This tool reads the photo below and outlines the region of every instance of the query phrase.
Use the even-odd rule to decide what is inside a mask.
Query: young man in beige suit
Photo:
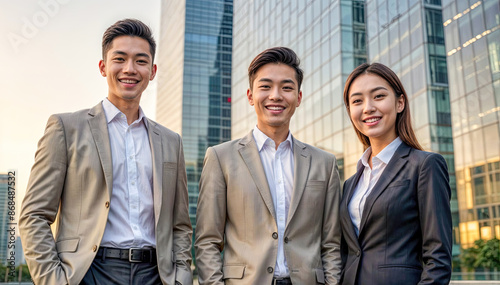
[[[200,182],[200,190],[197,213],[195,248],[200,284],[338,284],[341,269],[340,246],[340,228],[338,218],[340,186],[335,157],[331,154],[301,142],[293,137],[289,129],[290,120],[302,99],[301,85],[303,77],[296,54],[288,48],[280,47],[265,50],[252,61],[249,68],[249,87],[247,94],[250,105],[254,106],[257,117],[257,126],[247,136],[208,149],[206,155]]]
[[[103,58],[99,63],[100,73],[107,78],[109,96],[93,108],[72,113],[54,115],[50,117],[44,135],[39,143],[26,194],[21,210],[19,222],[22,244],[34,284],[192,284],[191,264],[191,227],[188,212],[188,199],[185,166],[180,136],[147,118],[139,106],[141,95],[155,75],[157,68],[154,63],[155,45],[149,27],[137,20],[127,19],[118,22],[107,29],[103,37]],[[53,223],[55,232],[50,231]]]

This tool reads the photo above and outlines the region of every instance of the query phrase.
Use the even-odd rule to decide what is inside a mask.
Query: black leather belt
[[[156,253],[156,249],[141,248],[119,249],[114,248],[100,247],[97,253],[96,258],[111,258],[116,259],[127,260],[132,263],[145,262],[156,264],[157,262]]]
[[[275,285],[292,285],[291,279],[288,277],[283,277],[285,278],[279,277],[274,277],[273,280],[272,284]]]

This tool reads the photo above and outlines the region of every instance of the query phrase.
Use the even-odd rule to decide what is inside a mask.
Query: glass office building
[[[233,8],[232,0],[173,0],[162,2],[160,39],[157,59],[158,65],[158,85],[156,118],[159,123],[181,134],[183,139],[184,150],[188,183],[190,219],[194,228],[195,222],[199,180],[206,148],[228,140],[231,136],[231,67]]]
[[[447,60],[448,65],[453,134],[457,183],[458,205],[460,218],[459,233],[460,244],[464,248],[470,247],[475,240],[484,239],[500,238],[500,127],[499,123],[500,111],[500,4],[498,0],[473,1],[451,0],[442,0]]]

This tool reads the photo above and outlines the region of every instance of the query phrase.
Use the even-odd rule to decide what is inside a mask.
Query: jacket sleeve
[[[212,148],[208,148],[206,154],[203,168],[200,180],[200,191],[198,201],[196,224],[195,243],[195,247],[197,266],[199,277],[199,284],[224,284],[223,279],[221,251],[222,253],[224,242],[224,232],[226,220],[226,183],[216,151]]]
[[[324,211],[323,212],[323,220],[321,244],[322,261],[326,284],[339,284],[340,280],[342,264],[340,248],[341,238],[341,228],[339,216],[339,208],[341,196],[340,182],[336,160],[334,157],[332,160],[333,165],[328,184]]]
[[[174,204],[173,229],[173,245],[176,267],[176,282],[183,284],[192,284],[192,280],[193,278],[191,269],[192,253],[191,255],[192,237],[192,228],[189,213],[189,204],[185,163],[181,138],[179,137],[178,163],[175,200]]]
[[[55,240],[50,226],[55,222],[63,190],[67,167],[67,150],[63,123],[58,116],[54,115],[49,118],[44,135],[39,142],[24,199],[21,208],[19,223],[19,229],[25,256],[34,284],[67,284],[68,281],[57,252]]]
[[[423,270],[419,284],[448,284],[451,277],[451,256],[452,234],[452,224],[450,206],[451,191],[446,163],[444,159],[441,155],[433,153],[426,157],[419,171],[418,188],[418,199],[420,223],[422,234],[422,248]]]

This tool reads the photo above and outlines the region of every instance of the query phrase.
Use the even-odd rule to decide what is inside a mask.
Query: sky
[[[0,55],[5,57],[0,65],[0,110],[2,117],[0,121],[0,174],[12,170],[16,170],[16,181],[17,215],[26,188],[38,141],[43,134],[47,120],[51,114],[76,111],[93,107],[107,96],[107,88],[106,79],[99,74],[98,63],[102,57],[101,46],[102,33],[111,25],[122,18],[137,18],[150,26],[158,43],[161,0],[84,0],[24,0],[20,1],[0,0]],[[155,78],[143,94],[141,104],[146,116],[155,119],[156,85]]]

